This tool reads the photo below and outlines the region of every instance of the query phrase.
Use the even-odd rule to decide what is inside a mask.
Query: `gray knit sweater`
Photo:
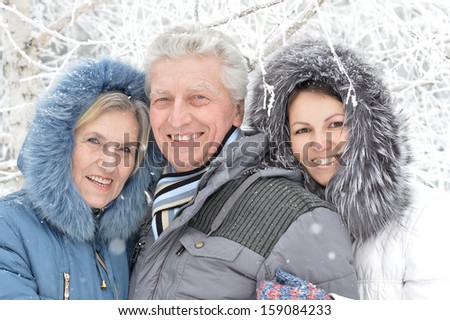
[[[327,208],[334,211],[332,206],[304,189],[297,183],[286,178],[270,177],[259,179],[251,185],[233,206],[219,229],[212,233],[213,236],[226,238],[242,245],[266,258],[274,247],[290,226],[303,214],[318,208]],[[222,209],[222,205],[246,178],[240,178],[226,183],[219,191],[212,195],[194,218],[190,221],[188,225],[207,234],[210,232],[212,223]],[[281,212],[275,216],[275,212]]]

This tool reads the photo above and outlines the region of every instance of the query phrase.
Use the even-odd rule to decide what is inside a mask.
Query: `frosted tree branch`
[[[50,40],[50,38],[61,31],[67,26],[73,23],[79,16],[91,11],[95,10],[97,6],[107,1],[105,0],[97,0],[93,1],[91,0],[74,8],[71,12],[61,18],[55,23],[44,33],[37,37],[37,42],[39,46],[45,46]]]
[[[0,177],[0,184],[3,184],[14,180],[20,177],[22,177],[22,173],[20,171],[12,172],[6,172],[0,171],[0,174],[5,175],[4,177]]]
[[[31,103],[24,103],[24,104],[13,106],[15,107],[5,108],[0,108],[0,113],[7,113],[12,111],[16,111],[18,110],[27,108],[31,106],[33,104]]]
[[[252,7],[246,9],[234,15],[230,18],[225,18],[212,23],[207,24],[204,26],[209,27],[217,27],[217,26],[225,24],[233,20],[242,18],[253,13],[254,13],[259,10],[268,8],[276,5],[285,1],[286,0],[275,0],[271,2],[261,5],[256,5]]]
[[[54,68],[52,68],[45,65],[32,59],[28,54],[21,49],[12,37],[8,29],[6,24],[2,22],[0,22],[0,26],[3,31],[14,48],[14,50],[18,52],[26,61],[42,70],[49,72],[54,72],[57,70]]]
[[[110,43],[107,40],[103,41],[93,41],[81,42],[71,38],[63,36],[62,34],[37,22],[36,21],[25,16],[19,11],[16,8],[5,5],[2,3],[0,3],[0,9],[4,9],[16,15],[25,22],[46,32],[40,37],[45,37],[50,35],[55,37],[63,41],[71,44],[80,45],[92,45],[96,44],[98,45]],[[33,40],[31,37],[30,44]],[[103,1],[105,0],[98,0]]]
[[[195,0],[194,15],[195,22],[197,23],[201,22],[199,20],[199,0]]]
[[[305,11],[305,12],[302,18],[294,22],[288,29],[284,34],[282,34],[274,41],[268,46],[264,52],[264,56],[268,56],[275,51],[278,47],[282,46],[285,41],[291,37],[302,27],[311,19],[313,18],[316,13],[318,9],[326,0],[314,0]]]

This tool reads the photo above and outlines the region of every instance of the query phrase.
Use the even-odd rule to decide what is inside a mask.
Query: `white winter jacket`
[[[392,225],[378,236],[363,243],[354,243],[354,262],[357,273],[360,299],[442,299],[447,297],[450,286],[450,253],[448,249],[449,241],[445,236],[449,231],[450,221],[450,196],[446,194],[417,183],[412,190],[412,203],[409,210],[405,210],[405,216],[401,224]]]
[[[282,47],[268,60],[262,73],[256,77],[247,101],[247,124],[266,134],[272,144],[271,157],[284,167],[294,168],[299,166],[290,146],[289,125],[286,109],[291,92],[303,83],[313,80],[328,83],[341,98],[345,111],[345,123],[348,129],[348,140],[340,155],[341,166],[325,188],[317,184],[302,166],[305,178],[304,187],[332,203],[343,218],[352,237],[356,242],[354,246],[354,261],[359,279],[360,299],[428,299],[443,298],[450,288],[450,256],[447,237],[450,227],[450,195],[441,195],[431,189],[411,183],[409,170],[414,151],[409,145],[408,117],[396,107],[378,69],[368,63],[367,59],[360,52],[335,39],[332,51],[327,39],[304,38]]]

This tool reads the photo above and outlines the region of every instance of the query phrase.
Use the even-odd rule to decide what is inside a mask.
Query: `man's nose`
[[[181,98],[176,98],[174,101],[168,120],[168,121],[173,127],[178,128],[190,123],[191,119],[192,119],[191,112],[189,105]]]

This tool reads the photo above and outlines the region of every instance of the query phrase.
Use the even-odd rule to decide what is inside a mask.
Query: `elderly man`
[[[152,212],[143,228],[134,254],[137,258],[132,275],[129,299],[255,299],[258,286],[264,281],[272,279],[279,268],[331,292],[351,298],[357,298],[356,276],[352,264],[352,252],[350,239],[341,219],[331,206],[302,188],[298,182],[299,173],[269,166],[266,157],[268,144],[263,134],[246,136],[240,128],[243,117],[244,101],[248,79],[245,62],[235,43],[221,32],[196,26],[174,27],[156,38],[149,50],[146,69],[146,89],[150,99],[150,121],[155,140],[168,162],[153,194]]]

